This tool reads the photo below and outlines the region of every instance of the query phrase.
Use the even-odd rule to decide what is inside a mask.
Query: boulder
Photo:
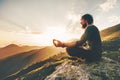
[[[60,65],[56,67],[56,69],[51,75],[47,76],[45,80],[120,80],[120,63],[111,59],[106,57],[102,57],[101,61],[97,62],[86,63],[80,62],[77,60],[75,60],[65,59],[65,62]]]

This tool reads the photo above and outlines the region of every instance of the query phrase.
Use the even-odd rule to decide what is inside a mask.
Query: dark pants
[[[71,56],[81,58],[87,59],[85,60],[89,62],[90,61],[91,62],[92,61],[96,61],[100,60],[101,56],[102,55],[98,55],[100,54],[94,52],[90,50],[86,50],[82,48],[77,47],[73,47],[69,48],[66,48],[67,53]]]

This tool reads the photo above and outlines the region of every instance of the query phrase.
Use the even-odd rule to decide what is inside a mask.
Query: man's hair
[[[93,16],[89,14],[86,14],[82,16],[82,19],[86,20],[88,23],[88,24],[92,24],[93,22]]]

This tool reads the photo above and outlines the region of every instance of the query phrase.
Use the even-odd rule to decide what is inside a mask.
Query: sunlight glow
[[[74,34],[66,32],[66,30],[62,27],[50,27],[45,31],[46,32],[41,35],[44,36],[45,39],[43,41],[45,42],[42,42],[46,45],[52,45],[53,44],[52,41],[53,39],[57,39],[63,41],[64,42],[69,40],[78,38],[78,36]]]
[[[2,42],[0,45],[4,46],[5,45],[12,44],[25,45],[40,46],[49,46],[53,45],[53,39],[56,39],[64,42],[69,41],[74,39],[78,39],[80,38],[80,34],[77,35],[73,33],[67,32],[65,28],[64,27],[56,26],[54,27],[50,27],[45,30],[44,33],[38,34],[26,33],[28,34],[24,33],[12,32],[8,32],[0,31],[1,34],[3,34],[3,36],[0,36],[1,39],[0,42]],[[9,37],[8,35],[9,33]]]

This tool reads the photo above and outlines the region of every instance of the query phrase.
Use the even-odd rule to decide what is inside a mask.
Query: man
[[[80,40],[68,43],[69,42],[64,42],[64,43],[58,40],[56,40],[57,42],[58,43],[54,46],[59,47],[67,47],[66,50],[69,55],[74,57],[83,58],[87,61],[97,61],[101,59],[102,52],[102,48],[101,39],[99,31],[97,27],[93,25],[93,19],[92,15],[88,14],[86,14],[82,16],[81,19],[81,24],[83,29],[85,29],[85,31],[81,38],[80,39]]]

